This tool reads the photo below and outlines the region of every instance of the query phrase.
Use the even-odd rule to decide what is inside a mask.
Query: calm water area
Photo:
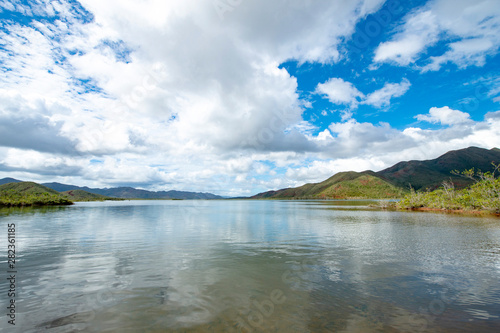
[[[477,217],[436,213],[384,211],[370,208],[368,201],[278,201],[226,200],[206,201],[175,200],[80,203],[68,207],[0,209],[0,297],[2,312],[0,327],[1,332],[500,332],[500,219],[495,217]],[[8,224],[15,226],[16,251],[15,297],[7,297],[11,284],[7,257],[8,241]],[[15,326],[8,323],[9,301],[15,299]]]

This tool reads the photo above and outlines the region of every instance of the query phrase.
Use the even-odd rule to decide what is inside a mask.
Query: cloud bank
[[[0,175],[44,181],[49,180],[93,186],[138,185],[152,189],[172,189],[210,192],[226,195],[250,195],[259,191],[321,180],[343,170],[380,169],[403,159],[431,158],[450,149],[473,145],[489,147],[500,143],[497,130],[500,120],[493,111],[481,120],[472,121],[467,113],[439,105],[413,119],[420,122],[397,129],[386,122],[373,123],[356,120],[352,112],[363,105],[382,111],[413,88],[410,80],[403,77],[370,90],[358,88],[346,78],[332,76],[316,84],[311,93],[351,112],[338,121],[333,121],[320,128],[305,117],[308,101],[302,97],[297,78],[280,65],[287,61],[332,66],[350,62],[345,43],[356,32],[356,25],[385,5],[382,0],[296,2],[274,1],[105,1],[83,0],[77,1],[1,2],[2,14],[9,16],[0,29],[0,64],[3,76],[0,85]],[[455,5],[445,0],[435,1],[408,13],[388,41],[380,43],[373,54],[373,63],[412,67],[445,32],[456,37],[444,54],[428,58],[421,71],[437,71],[444,63],[453,62],[459,67],[480,66],[499,46],[495,25],[500,15],[491,12],[492,2],[484,1],[473,5],[466,1]],[[430,124],[446,125],[436,129],[425,129]]]

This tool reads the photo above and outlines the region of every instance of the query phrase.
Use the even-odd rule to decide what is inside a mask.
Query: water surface
[[[260,332],[500,332],[500,219],[429,213],[390,212],[369,209],[364,201],[229,201],[136,201],[93,203],[81,203],[67,207],[0,210],[1,249],[7,250],[7,224],[16,223],[17,267],[16,327],[12,328],[3,314],[0,328],[21,332]],[[0,281],[1,306],[6,309],[8,282],[3,277]],[[1,272],[6,272],[6,257],[2,256]]]

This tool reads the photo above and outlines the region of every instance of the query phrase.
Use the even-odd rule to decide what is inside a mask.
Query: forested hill
[[[472,184],[473,180],[453,174],[454,169],[459,172],[473,168],[485,172],[494,170],[492,163],[500,164],[500,148],[486,149],[475,147],[470,147],[463,149],[450,151],[435,159],[419,161],[415,160],[400,162],[388,168],[378,172],[369,171],[359,172],[341,172],[320,183],[305,184],[299,187],[264,192],[251,197],[257,199],[269,198],[278,199],[321,199],[330,198],[334,199],[357,198],[370,198],[374,199],[385,198],[400,198],[411,188],[416,189],[434,189],[438,187],[445,181],[451,180],[457,188],[463,188]]]

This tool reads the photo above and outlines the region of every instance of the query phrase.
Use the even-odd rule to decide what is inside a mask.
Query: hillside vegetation
[[[500,150],[496,148],[490,149],[486,149],[475,147],[470,147],[463,149],[450,151],[433,160],[413,161],[399,162],[393,166],[378,172],[377,175],[397,186],[407,188],[410,186],[415,190],[424,189],[438,189],[444,181],[452,181],[456,189],[465,188],[473,184],[474,180],[460,175],[451,173],[455,170],[469,170],[473,168],[487,172],[493,172],[492,162],[500,163]]]
[[[82,190],[68,190],[70,191],[61,192],[61,195],[66,197],[72,201],[80,202],[89,201],[102,201],[111,200],[118,201],[125,200],[120,198],[115,198],[97,194],[92,193]]]
[[[385,180],[380,178],[373,171],[357,172],[339,172],[323,182],[308,184],[299,187],[261,193],[251,198],[292,199],[364,199],[369,198],[373,199],[394,198],[401,198],[405,193],[404,189],[398,188]]]
[[[476,183],[464,189],[456,190],[452,181],[443,182],[442,187],[436,190],[423,192],[414,190],[397,203],[398,209],[433,209],[457,211],[487,211],[496,214],[500,214],[500,178],[495,178],[495,172],[499,169],[500,165],[495,165],[494,172],[476,172],[472,169],[462,172],[462,175]]]
[[[401,198],[412,190],[415,195],[424,195],[414,190],[431,190],[438,189],[444,181],[453,182],[453,189],[463,189],[474,184],[474,179],[457,174],[453,174],[452,170],[467,170],[474,168],[489,172],[493,172],[494,167],[491,162],[500,163],[500,150],[496,148],[488,149],[473,147],[450,151],[433,160],[415,161],[404,161],[378,172],[369,171],[359,172],[341,172],[320,183],[306,184],[296,188],[291,188],[265,192],[256,195],[250,198],[257,199],[349,199],[353,198],[368,199]],[[439,195],[440,191],[434,194]]]
[[[8,206],[6,207],[20,206],[55,205],[69,205],[74,203],[66,197],[62,196],[58,192],[33,182],[18,182],[16,183],[9,183],[0,185],[0,206]]]

